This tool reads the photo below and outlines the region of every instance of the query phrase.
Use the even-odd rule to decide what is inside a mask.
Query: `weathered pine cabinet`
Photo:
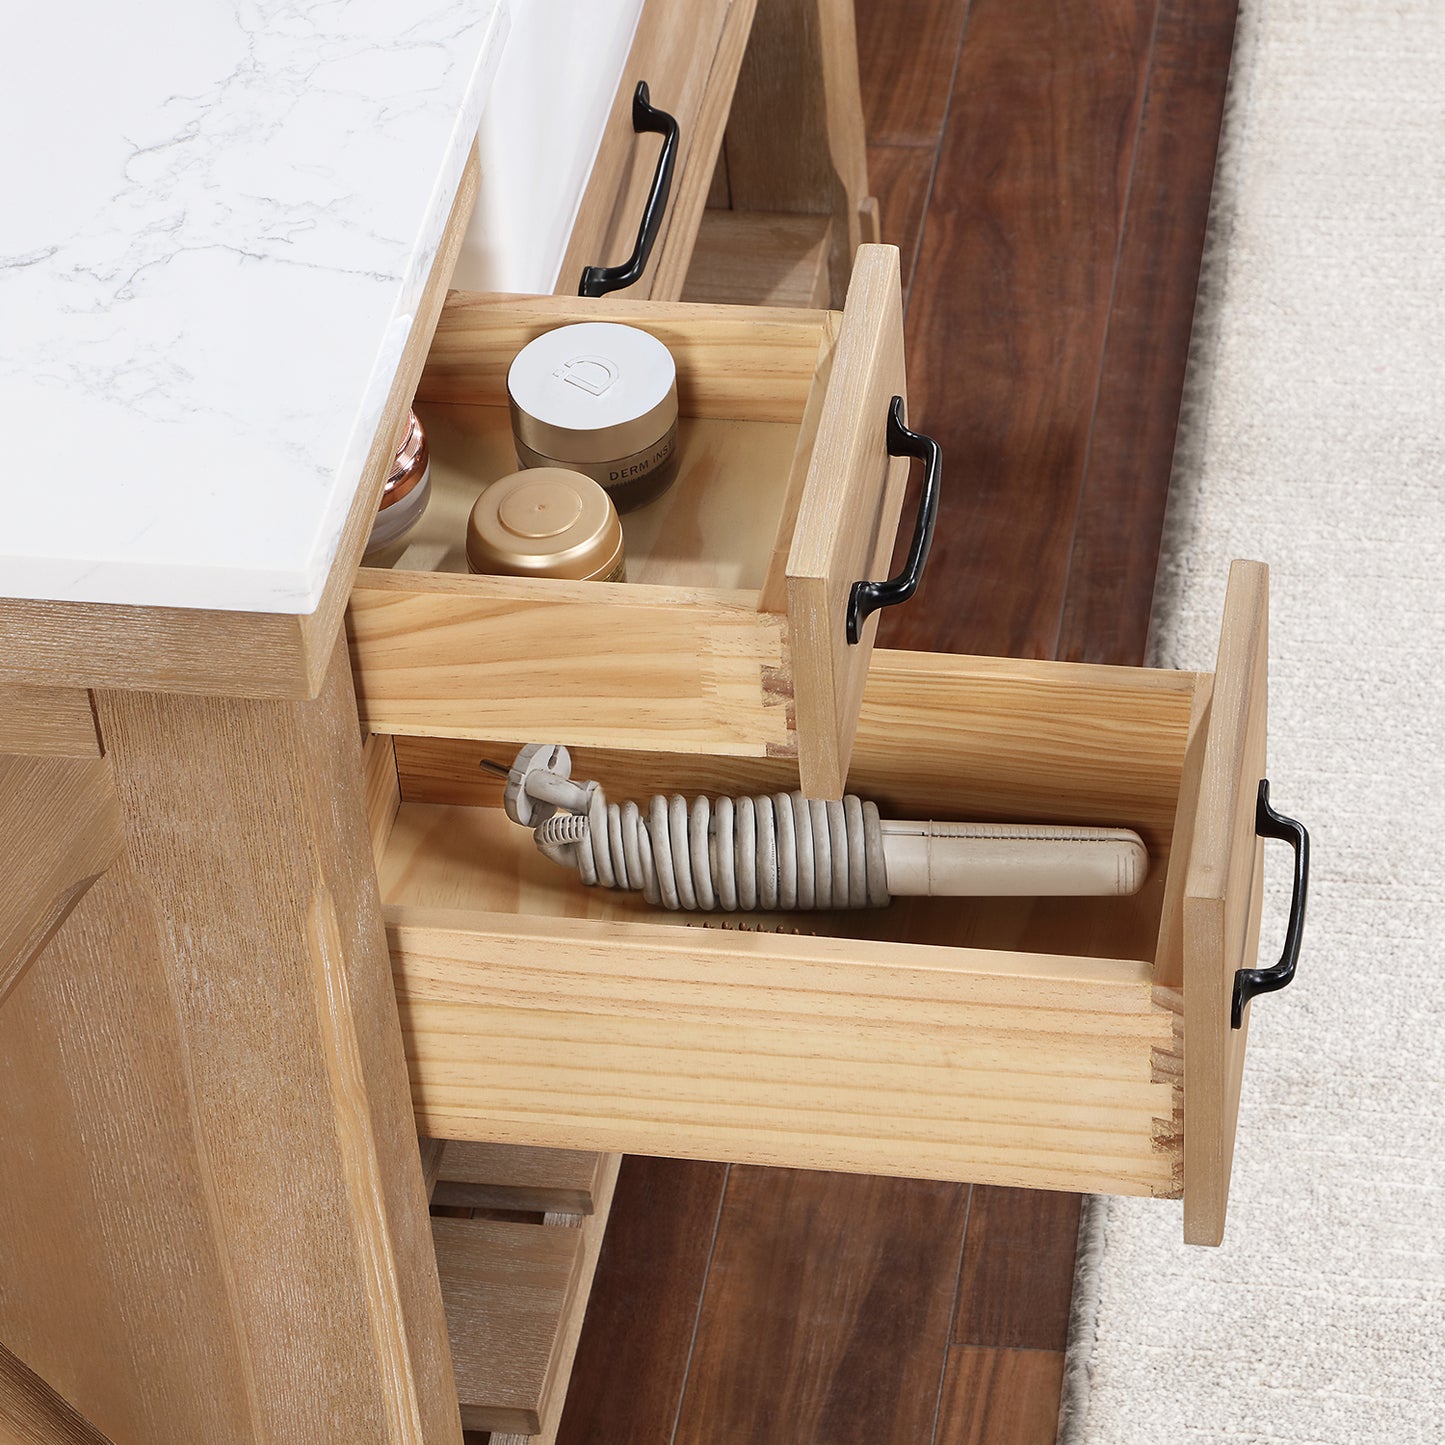
[[[554,1429],[621,1151],[1180,1197],[1189,1240],[1215,1243],[1222,1233],[1244,1033],[1229,1028],[1229,981],[1257,950],[1260,891],[1254,804],[1265,747],[1266,581],[1259,565],[1235,567],[1214,673],[1176,673],[876,651],[844,636],[848,587],[889,571],[908,471],[885,443],[890,399],[907,396],[897,253],[880,245],[866,178],[850,5],[844,0],[646,0],[552,298],[446,291],[479,177],[465,167],[313,607],[298,611],[22,597],[0,601],[0,836],[9,882],[0,919],[0,1340],[117,1442],[458,1441],[462,1425],[545,1439]],[[1150,848],[1151,880],[1134,898],[916,904],[743,931],[690,925],[546,874],[479,763],[534,739],[563,741],[611,793],[853,789],[901,812],[1133,826]],[[457,523],[482,480],[510,467],[504,369],[519,346],[546,328],[582,317],[626,320],[663,338],[679,364],[685,480],[630,532],[627,585],[508,581],[465,575]],[[413,395],[433,437],[436,496],[422,532],[395,570],[357,569],[380,487]],[[635,82],[682,124],[671,198],[641,281],[614,298],[575,297],[581,267],[625,258],[653,180],[656,140],[631,128]],[[528,1217],[431,1220],[434,1198]]]

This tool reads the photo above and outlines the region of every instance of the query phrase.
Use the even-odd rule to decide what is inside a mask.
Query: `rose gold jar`
[[[417,414],[411,412],[407,431],[393,461],[362,561],[365,566],[386,567],[394,565],[404,551],[410,535],[422,517],[430,497],[429,446]]]
[[[625,581],[625,556],[622,528],[615,508],[604,488],[585,475],[564,468],[534,467],[503,477],[489,486],[476,501],[469,518],[466,546],[470,571],[495,575],[617,582]]]

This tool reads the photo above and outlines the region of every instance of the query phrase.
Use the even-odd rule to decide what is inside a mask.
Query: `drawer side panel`
[[[436,1135],[812,1168],[1147,1195],[1173,1195],[1179,1188],[1179,1146],[1172,1081],[1159,1060],[1175,1053],[1173,1012],[1155,999],[1147,964],[775,935],[391,909],[389,935],[419,1127]]]

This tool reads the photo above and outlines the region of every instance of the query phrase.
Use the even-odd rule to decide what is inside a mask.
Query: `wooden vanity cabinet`
[[[0,919],[0,1341],[114,1441],[174,1445],[327,1440],[456,1445],[465,1425],[545,1440],[554,1434],[620,1150],[1184,1197],[1186,1237],[1216,1243],[1223,1225],[1244,1035],[1227,1027],[1229,980],[1257,949],[1260,879],[1253,804],[1264,752],[1264,569],[1236,568],[1215,673],[1173,674],[875,652],[839,639],[840,599],[854,580],[886,570],[906,470],[884,445],[884,406],[905,389],[895,252],[879,246],[866,184],[851,15],[847,0],[648,1],[563,270],[619,260],[630,248],[656,145],[631,133],[627,107],[636,78],[687,122],[672,208],[640,287],[611,300],[443,296],[476,172],[464,182],[319,610],[307,617],[4,601],[0,775],[38,792],[9,823],[10,876],[33,880]],[[929,902],[726,930],[645,912],[547,873],[477,765],[533,738],[578,744],[578,766],[615,792],[847,786],[900,810],[1134,825],[1149,843],[1154,874],[1138,898],[1035,904]],[[504,458],[500,382],[517,344],[581,309],[654,329],[677,353],[694,461],[717,485],[679,498],[638,554],[640,582],[528,588],[462,575],[443,544],[425,564],[357,575],[356,564],[418,378],[445,472]],[[432,1221],[432,1190],[509,1216]],[[676,545],[690,531],[727,535],[733,553]],[[719,502],[747,525],[720,529],[707,509]]]

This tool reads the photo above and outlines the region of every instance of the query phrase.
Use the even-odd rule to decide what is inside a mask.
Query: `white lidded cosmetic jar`
[[[556,328],[534,339],[515,356],[508,373],[509,412],[521,467],[560,467],[584,473],[604,488],[619,512],[630,511],[658,497],[677,476],[677,403],[676,366],[666,346],[644,330],[616,323],[590,322]]]

